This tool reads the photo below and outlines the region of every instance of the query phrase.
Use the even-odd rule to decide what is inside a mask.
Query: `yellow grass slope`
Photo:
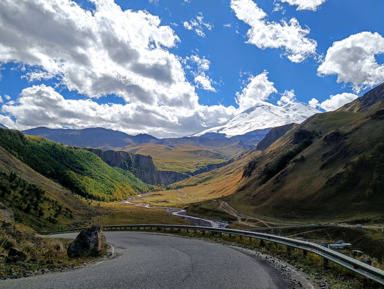
[[[131,147],[127,147],[123,150],[132,153],[152,156],[155,165],[158,170],[167,171],[172,171],[184,173],[193,172],[209,164],[219,164],[227,161],[227,159],[221,154],[199,147],[188,145],[174,147],[154,144],[146,144],[146,145]]]

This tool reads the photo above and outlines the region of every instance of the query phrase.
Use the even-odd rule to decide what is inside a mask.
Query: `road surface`
[[[50,288],[54,289],[69,288],[93,289],[98,288],[143,288],[147,289],[154,288],[218,288],[222,289],[229,288],[258,288],[262,289],[275,288],[292,288],[284,279],[284,275],[278,270],[274,268],[264,259],[246,253],[240,249],[201,240],[176,236],[139,232],[105,232],[108,243],[112,244],[119,257],[89,265],[79,269],[24,278],[20,279],[0,281],[0,288],[18,288],[39,289]],[[76,234],[59,235],[73,238]]]

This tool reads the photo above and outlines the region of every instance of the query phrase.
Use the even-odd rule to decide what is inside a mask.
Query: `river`
[[[215,228],[224,228],[228,226],[228,222],[223,221],[219,220],[207,219],[202,218],[188,215],[187,211],[183,209],[167,207],[162,207],[152,206],[148,204],[142,203],[133,203],[132,200],[136,200],[138,199],[134,197],[127,200],[122,201],[121,203],[124,203],[133,205],[150,209],[162,209],[167,211],[167,213],[172,214],[172,215],[181,217],[187,221],[188,221],[197,226],[203,226]]]

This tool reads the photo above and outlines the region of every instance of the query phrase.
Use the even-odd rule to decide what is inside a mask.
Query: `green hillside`
[[[39,173],[59,183],[73,192],[83,197],[96,200],[107,201],[122,200],[136,193],[149,191],[151,187],[136,178],[129,172],[110,167],[94,154],[83,149],[61,145],[40,137],[35,137],[27,136],[17,131],[0,129],[0,145],[6,150]]]

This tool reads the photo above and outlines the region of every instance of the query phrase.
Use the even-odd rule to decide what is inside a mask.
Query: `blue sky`
[[[322,111],[333,110],[361,95],[368,90],[384,81],[384,1],[380,0],[132,0],[75,0],[38,0],[5,0],[0,3],[0,122],[8,127],[22,130],[38,126],[57,128],[80,128],[101,126],[133,134],[149,133],[158,137],[184,136],[224,123],[248,108],[265,101],[279,107],[299,101]]]

